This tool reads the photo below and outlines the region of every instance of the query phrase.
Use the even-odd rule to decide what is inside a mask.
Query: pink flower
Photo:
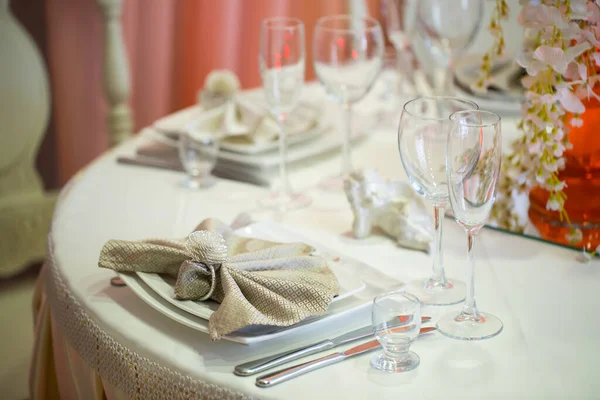
[[[568,48],[565,50],[559,47],[540,46],[533,52],[532,61],[529,62],[529,66],[533,68],[537,68],[537,65],[534,60],[540,61],[547,65],[551,66],[556,72],[563,74],[566,72],[569,65],[575,58],[591,48],[591,44],[584,42]],[[528,58],[523,61],[527,62]]]
[[[568,27],[568,22],[561,11],[558,8],[544,5],[539,1],[531,1],[529,4],[524,6],[519,17],[519,22],[527,27],[533,28],[537,28],[549,26],[555,26],[559,29],[564,29]]]
[[[546,65],[550,66],[557,72],[563,74],[565,73],[570,62],[567,57],[565,52],[560,47],[540,46],[534,51],[533,55],[533,59],[540,61]]]
[[[565,239],[567,239],[568,240],[570,244],[576,244],[582,241],[583,237],[583,235],[581,229],[573,229],[569,234],[565,235]]]
[[[571,19],[582,20],[586,20],[590,15],[587,5],[587,0],[570,0],[571,12]]]
[[[560,191],[564,189],[567,185],[566,184],[564,181],[559,181],[558,183],[549,184],[548,183],[546,187],[548,190],[555,191]]]
[[[536,79],[535,77],[530,75],[525,75],[521,80],[521,82],[524,88],[526,89],[530,89],[536,81]],[[600,56],[599,59],[596,61],[599,66],[600,66]]]
[[[546,209],[549,210],[553,211],[557,211],[560,209],[561,205],[556,199],[552,198],[550,198],[547,203],[546,205]]]
[[[554,143],[552,147],[554,157],[560,157],[563,155],[565,148],[565,147],[562,143],[558,142],[559,143]]]
[[[564,135],[564,130],[559,128],[557,128],[552,132],[554,132],[552,138],[552,139],[556,141],[560,141],[563,139]]]
[[[585,107],[579,98],[575,94],[570,91],[568,87],[563,86],[558,89],[556,96],[557,99],[566,111],[578,114],[585,112]]]
[[[542,165],[545,170],[551,173],[557,172],[559,169],[559,165],[557,161],[553,160],[549,162],[543,162]]]
[[[576,63],[580,78],[583,80],[587,80],[587,68],[584,64]]]
[[[535,154],[540,152],[542,148],[542,146],[541,142],[537,141],[533,141],[535,142],[530,142],[528,146],[528,149],[530,153]]]
[[[582,127],[584,122],[580,117],[572,117],[570,121],[570,125],[574,127]]]
[[[577,57],[584,53],[586,51],[592,48],[591,44],[587,42],[583,42],[578,44],[574,46],[568,47],[566,51],[566,57],[572,61]]]
[[[534,58],[532,53],[520,52],[516,57],[517,63],[524,68],[526,68],[528,75],[535,77],[538,73],[546,68],[546,64],[545,63],[535,59]]]
[[[597,66],[600,66],[600,53],[596,52],[597,53],[592,54],[592,58],[593,58]]]

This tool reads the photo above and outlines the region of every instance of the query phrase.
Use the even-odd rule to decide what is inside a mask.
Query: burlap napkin
[[[219,302],[220,306],[209,318],[209,334],[213,340],[249,325],[264,325],[289,326],[309,317],[323,314],[339,290],[337,279],[323,258],[311,255],[313,248],[303,243],[282,244],[263,240],[242,237],[235,235],[230,227],[215,219],[207,219],[199,225],[186,241],[157,239],[137,241],[110,240],[102,247],[98,266],[122,272],[136,272],[163,273],[177,277],[175,292],[176,298],[203,301],[209,299]]]

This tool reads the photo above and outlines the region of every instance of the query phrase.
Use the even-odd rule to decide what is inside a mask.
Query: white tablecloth
[[[60,391],[100,390],[103,384],[122,394],[139,398],[162,397],[195,398],[247,397],[299,399],[373,399],[396,398],[417,399],[598,398],[600,361],[600,263],[596,260],[588,264],[578,263],[572,250],[490,230],[483,230],[476,244],[476,288],[479,307],[502,318],[505,330],[496,338],[474,343],[451,340],[438,334],[416,341],[412,349],[421,356],[421,365],[413,373],[387,374],[371,369],[369,353],[267,389],[256,388],[253,377],[242,378],[232,375],[233,367],[240,362],[321,339],[344,330],[344,320],[304,328],[298,333],[269,343],[247,346],[223,341],[212,343],[206,335],[180,325],[148,306],[129,289],[110,287],[109,280],[115,273],[96,267],[101,246],[109,239],[141,239],[151,237],[182,237],[207,216],[229,221],[244,210],[262,219],[270,216],[257,210],[257,200],[266,194],[265,189],[222,179],[210,190],[190,191],[178,187],[182,174],[155,169],[117,165],[116,155],[131,155],[142,138],[134,139],[99,159],[72,181],[61,197],[50,234],[51,252],[43,283],[49,300],[54,342],[65,340],[70,348],[69,357],[59,357],[60,346],[54,345],[57,371],[62,361],[74,359],[99,374],[86,384],[73,384],[81,376],[58,376]],[[350,229],[352,217],[344,195],[325,193],[315,188],[320,179],[339,170],[339,160],[337,156],[291,175],[293,186],[312,195],[315,203],[309,208],[284,215],[280,223],[331,248],[368,263],[388,275],[405,281],[429,275],[432,260],[425,254],[396,247],[391,240],[376,237],[357,242],[342,235]],[[353,149],[355,167],[374,167],[390,178],[406,179],[398,156],[395,127],[373,129],[368,140]],[[443,245],[448,276],[464,279],[466,240],[463,230],[446,218]],[[428,307],[423,312],[435,318],[458,307]],[[110,364],[111,357],[124,357],[132,362],[127,372],[117,359]],[[505,139],[515,134],[513,124],[505,122]],[[351,318],[369,320],[368,309]],[[173,378],[179,379],[179,391],[173,389]]]

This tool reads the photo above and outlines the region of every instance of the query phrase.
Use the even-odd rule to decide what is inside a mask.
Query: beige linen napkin
[[[216,136],[222,136],[224,142],[242,144],[254,144],[270,142],[278,139],[280,130],[278,124],[273,117],[269,114],[262,98],[258,96],[234,96],[232,99],[219,106],[204,111],[193,120],[189,121],[189,127],[201,131],[213,132]],[[317,126],[320,115],[319,107],[305,103],[301,103],[288,116],[286,122],[286,134],[291,136],[303,133]]]
[[[323,258],[311,255],[313,247],[300,243],[282,244],[268,241],[237,236],[230,227],[215,219],[207,219],[199,225],[186,241],[158,239],[139,241],[109,240],[100,252],[99,266],[121,272],[136,272],[163,273],[176,276],[175,295],[180,299],[203,301],[209,299],[219,302],[220,306],[209,318],[209,334],[213,340],[249,325],[264,325],[289,326],[309,317],[323,314],[339,290],[337,279]]]

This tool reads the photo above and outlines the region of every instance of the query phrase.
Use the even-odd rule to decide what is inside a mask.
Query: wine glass
[[[378,21],[369,17],[355,17],[348,15],[336,15],[320,18],[316,23],[313,40],[313,58],[316,75],[330,97],[343,107],[343,138],[341,175],[327,180],[321,186],[327,189],[341,189],[343,185],[343,177],[352,171],[350,148],[351,134],[351,111],[352,105],[364,97],[373,85],[381,69],[384,49],[384,42],[381,27]]]
[[[416,84],[414,79],[412,41],[415,30],[415,20],[417,4],[417,0],[381,0],[381,13],[386,34],[389,40],[392,44],[396,53],[396,67],[403,76],[403,81],[409,84],[411,90],[416,93]]]
[[[467,232],[467,296],[461,312],[457,315],[453,313],[442,317],[438,322],[437,327],[442,334],[453,338],[465,340],[474,340],[490,338],[501,332],[504,323],[496,316],[478,311],[475,299],[474,282],[474,260],[473,251],[474,239],[487,220],[495,200],[501,164],[501,119],[497,114],[486,111],[469,110],[456,112],[450,116],[451,127],[448,139],[446,166],[451,206],[456,220]]]
[[[456,58],[471,44],[477,33],[483,17],[483,0],[418,0],[417,19],[418,29],[425,43],[434,54],[442,58],[447,64],[444,76],[437,90],[439,95],[452,95],[454,91],[453,87],[454,67]]]
[[[403,291],[394,291],[377,296],[373,301],[372,318],[373,329],[376,339],[381,343],[383,350],[372,358],[371,364],[374,368],[390,372],[405,372],[416,368],[420,362],[420,358],[416,353],[409,351],[410,346],[419,334],[421,323],[421,305],[417,297]]]
[[[304,82],[305,64],[305,35],[303,22],[295,18],[276,17],[264,19],[261,24],[259,62],[264,91],[269,111],[278,122],[280,131],[279,137],[280,165],[279,182],[274,185],[275,191],[260,201],[261,205],[282,211],[304,207],[310,205],[311,199],[306,194],[293,192],[290,186],[286,167],[287,147],[285,129],[285,121],[289,114],[298,104]]]
[[[411,100],[404,105],[400,120],[398,135],[398,143],[401,160],[412,187],[422,196],[434,204],[434,220],[433,273],[429,279],[409,283],[411,293],[416,294],[423,304],[440,305],[456,304],[464,300],[465,286],[463,282],[447,280],[444,273],[442,243],[442,227],[446,205],[448,201],[448,192],[445,163],[448,133],[450,125],[450,115],[459,110],[478,110],[478,106],[473,102],[450,97],[424,97]]]
[[[217,161],[219,149],[219,142],[213,133],[205,131],[196,127],[193,123],[189,123],[184,129],[179,139],[178,153],[181,164],[188,176],[183,183],[184,186],[191,189],[201,189],[211,187],[216,183],[216,179],[212,178],[211,172]]]

